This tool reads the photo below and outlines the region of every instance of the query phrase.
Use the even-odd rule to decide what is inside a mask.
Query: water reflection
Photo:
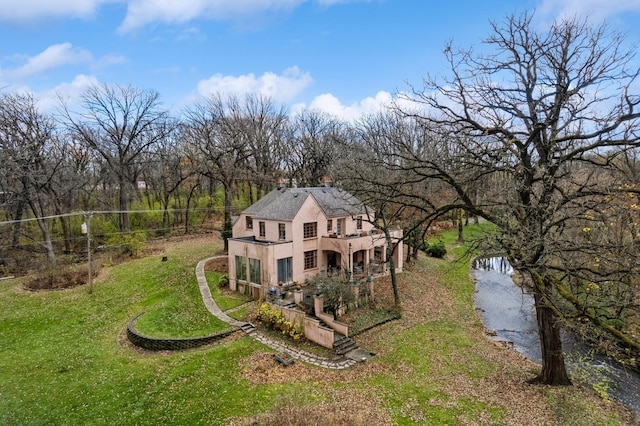
[[[497,271],[501,273],[510,275],[513,273],[513,269],[506,257],[490,257],[488,258],[479,258],[475,259],[472,263],[472,268],[477,270],[488,271]]]
[[[505,257],[476,259],[472,264],[472,275],[476,284],[474,304],[486,328],[494,340],[505,342],[523,355],[537,363],[541,363],[541,353],[534,306],[533,297],[514,284],[510,276],[514,271]],[[568,333],[563,333],[563,340],[568,370],[573,377],[590,377],[598,381],[598,385],[606,384],[608,395],[622,402],[640,416],[640,374],[626,368],[605,357],[594,355],[586,345]]]

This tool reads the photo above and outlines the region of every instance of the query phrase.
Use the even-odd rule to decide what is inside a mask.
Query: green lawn
[[[218,283],[222,275],[223,274],[212,272],[205,272],[205,276],[209,285],[211,293],[219,308],[224,311],[235,308],[249,301],[249,297],[240,293],[227,291],[223,294],[219,288]]]
[[[136,351],[121,342],[128,320],[144,311],[136,326],[147,335],[179,337],[205,335],[227,328],[207,312],[202,302],[195,279],[195,265],[219,247],[213,243],[206,245],[187,244],[176,246],[163,263],[158,255],[105,269],[106,278],[98,280],[90,296],[85,288],[34,294],[16,290],[18,280],[0,281],[0,387],[0,425],[125,425],[190,424],[227,425],[234,419],[258,418],[269,425],[269,412],[280,413],[276,419],[307,418],[320,411],[323,419],[347,418],[350,424],[375,424],[386,420],[392,424],[457,424],[485,419],[477,424],[510,424],[509,412],[498,402],[489,403],[476,389],[501,371],[500,361],[484,355],[495,351],[491,343],[480,337],[481,328],[470,303],[473,288],[466,264],[423,258],[414,271],[401,275],[419,287],[421,277],[431,276],[452,294],[454,310],[437,319],[409,325],[404,318],[380,327],[380,355],[366,365],[357,366],[351,371],[331,371],[298,363],[284,371],[302,375],[283,382],[275,380],[252,384],[241,372],[249,357],[270,350],[247,336],[218,345],[187,351],[159,354]],[[585,398],[569,398],[574,389],[544,390],[549,412],[585,412]],[[607,408],[595,408],[589,416],[576,420],[575,424],[622,424]],[[215,274],[206,274],[214,295],[226,310],[245,301],[234,295],[219,295]],[[307,412],[294,410],[282,414],[283,404],[313,407]],[[366,404],[373,404],[385,415],[371,418]],[[354,414],[335,409],[353,397],[357,403],[346,402]],[[474,391],[457,390],[461,382]],[[520,380],[521,370],[512,373]]]

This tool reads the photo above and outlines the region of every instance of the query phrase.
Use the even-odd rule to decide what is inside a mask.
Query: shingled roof
[[[335,187],[314,187],[310,188],[291,188],[275,189],[267,194],[243,212],[252,216],[257,219],[276,220],[293,220],[307,198],[313,197],[326,216],[330,218],[351,215],[371,213],[371,209],[366,208],[360,200],[343,190]]]

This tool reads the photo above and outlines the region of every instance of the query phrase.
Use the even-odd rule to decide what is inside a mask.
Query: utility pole
[[[92,272],[91,249],[91,242],[90,223],[93,213],[89,212],[83,212],[84,217],[85,221],[82,225],[82,233],[87,235],[87,247],[88,269],[88,289],[89,294],[92,294]]]

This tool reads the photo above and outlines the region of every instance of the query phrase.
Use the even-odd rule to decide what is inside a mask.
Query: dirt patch
[[[323,389],[330,394],[325,400],[334,402],[323,402],[311,401],[306,405],[290,395],[281,397],[272,411],[255,417],[238,419],[230,424],[237,425],[323,425],[392,425],[388,412],[382,409],[383,403],[373,388],[363,386],[362,390],[333,388],[333,384],[358,381],[377,375],[390,373],[390,368],[376,362],[361,364],[347,370],[330,370],[305,364],[298,361],[289,366],[285,366],[278,362],[273,353],[258,352],[240,361],[240,368],[243,375],[253,384],[313,383],[315,386],[324,385]]]
[[[228,273],[228,259],[225,255],[224,257],[217,257],[208,261],[205,265],[204,268],[205,271],[209,272]]]
[[[383,404],[379,396],[374,394],[371,389],[354,390],[350,389],[332,389],[327,392],[327,397],[325,401],[313,401],[306,404],[302,403],[288,395],[281,396],[276,400],[274,409],[270,412],[253,417],[238,419],[229,423],[235,426],[243,425],[279,426],[283,425],[294,426],[320,425],[327,426],[367,426],[371,425],[380,426],[393,425],[392,420],[387,412],[381,408]]]
[[[299,382],[310,382],[327,384],[352,381],[390,372],[390,368],[382,364],[373,362],[360,364],[352,368],[341,370],[332,370],[314,366],[298,361],[289,366],[285,366],[278,362],[273,353],[257,352],[239,362],[240,368],[244,377],[254,384],[270,384],[277,383],[281,384]]]
[[[87,284],[89,275],[86,265],[71,265],[59,267],[53,270],[44,270],[35,274],[34,278],[27,281],[23,284],[24,289],[30,291],[57,290],[61,290],[76,287],[82,285]],[[92,272],[92,280],[96,277],[100,275],[100,267],[94,264]]]

